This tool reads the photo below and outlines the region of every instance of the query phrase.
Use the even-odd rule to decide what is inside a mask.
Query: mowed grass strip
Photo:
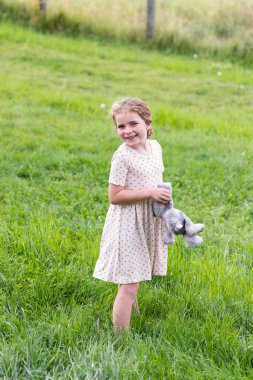
[[[0,373],[4,379],[71,379],[88,378],[118,379],[122,378],[145,379],[167,378],[176,379],[252,379],[253,286],[252,281],[252,159],[252,71],[230,63],[166,55],[94,40],[44,35],[3,22],[0,29],[0,98],[1,102],[0,121],[1,218],[0,223],[1,342]],[[205,244],[199,249],[187,250],[180,236],[169,250],[168,276],[141,284],[139,297],[141,315],[133,317],[130,336],[115,337],[112,330],[111,311],[117,286],[92,279],[92,273],[99,251],[100,238],[108,205],[107,190],[111,155],[120,143],[111,122],[107,116],[108,107],[115,98],[123,95],[139,96],[147,101],[152,110],[155,135],[163,148],[165,168],[164,178],[172,182],[175,206],[185,211],[193,220],[206,223]]]

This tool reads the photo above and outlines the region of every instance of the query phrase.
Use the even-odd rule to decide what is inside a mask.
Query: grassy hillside
[[[203,56],[218,56],[240,61],[251,65],[253,60],[253,28],[252,24],[253,12],[253,0],[243,0],[239,1],[231,0],[156,0],[156,30],[153,41],[148,45],[170,52],[174,51],[185,54],[195,54]],[[9,17],[21,20],[41,30],[57,30],[75,34],[79,33],[87,35],[98,35],[104,38],[114,38],[146,44],[145,40],[146,18],[146,0],[129,1],[119,0],[94,0],[90,1],[80,0],[47,0],[47,14],[46,19],[38,17],[38,0],[0,0],[1,17]]]
[[[0,377],[4,379],[162,379],[253,379],[253,316],[252,172],[253,157],[252,144],[252,89],[253,71],[230,63],[197,58],[187,58],[144,51],[135,47],[83,39],[40,34],[6,23],[0,25],[0,101],[0,202],[0,300]],[[175,206],[185,211],[193,220],[206,223],[205,245],[195,250],[186,249],[180,236],[169,250],[168,276],[141,284],[139,299],[141,315],[133,317],[130,336],[115,337],[112,330],[111,311],[117,286],[92,279],[92,273],[99,251],[99,242],[108,205],[107,192],[110,159],[119,142],[107,113],[109,105],[120,95],[140,96],[149,103],[153,114],[155,135],[163,147],[166,180],[173,183]]]

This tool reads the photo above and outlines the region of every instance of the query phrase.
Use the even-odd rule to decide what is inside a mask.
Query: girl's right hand
[[[166,189],[162,188],[154,188],[150,189],[151,193],[150,194],[152,199],[154,199],[156,201],[163,203],[167,203],[171,200],[171,196],[170,192]]]

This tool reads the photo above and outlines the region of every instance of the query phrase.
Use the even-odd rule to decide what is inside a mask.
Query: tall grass
[[[239,59],[250,64],[253,58],[252,54],[253,48],[253,29],[252,25],[253,11],[253,4],[252,0],[237,1],[233,0],[210,0],[206,1],[198,0],[158,0],[156,4],[156,32],[151,45],[160,49],[188,54],[207,55],[226,57],[232,59]],[[19,13],[19,18],[30,18],[30,24],[46,30],[47,29],[64,30],[73,33],[95,34],[99,36],[129,40],[144,43],[145,39],[146,17],[146,1],[142,0],[134,1],[112,0],[94,0],[89,2],[80,0],[63,0],[47,1],[47,20],[38,17],[38,0],[4,0],[0,3],[17,7],[23,6],[29,14]]]
[[[0,84],[0,171],[0,376],[4,379],[180,379],[253,379],[253,316],[252,171],[253,156],[252,147],[252,71],[230,63],[166,55],[110,42],[41,34],[3,22],[0,28],[1,79]],[[108,105],[120,95],[134,95],[144,98],[150,105],[154,119],[155,138],[163,145],[165,179],[173,183],[175,205],[197,221],[205,222],[204,246],[195,250],[187,250],[179,237],[169,250],[168,275],[141,284],[139,296],[140,316],[133,315],[130,335],[115,336],[112,329],[111,310],[117,287],[91,278],[99,250],[100,238],[108,205],[107,188],[111,155],[120,143],[107,116]]]

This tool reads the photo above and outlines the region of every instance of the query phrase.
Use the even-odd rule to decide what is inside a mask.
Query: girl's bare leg
[[[133,308],[138,315],[140,313],[138,303],[137,294],[135,298],[132,307],[133,305]],[[121,285],[119,283],[118,287],[118,291]]]
[[[131,316],[132,307],[137,301],[137,296],[139,285],[139,283],[134,283],[130,284],[124,284],[119,286],[118,293],[115,299],[113,310],[113,323],[115,328],[118,333],[129,328]]]

